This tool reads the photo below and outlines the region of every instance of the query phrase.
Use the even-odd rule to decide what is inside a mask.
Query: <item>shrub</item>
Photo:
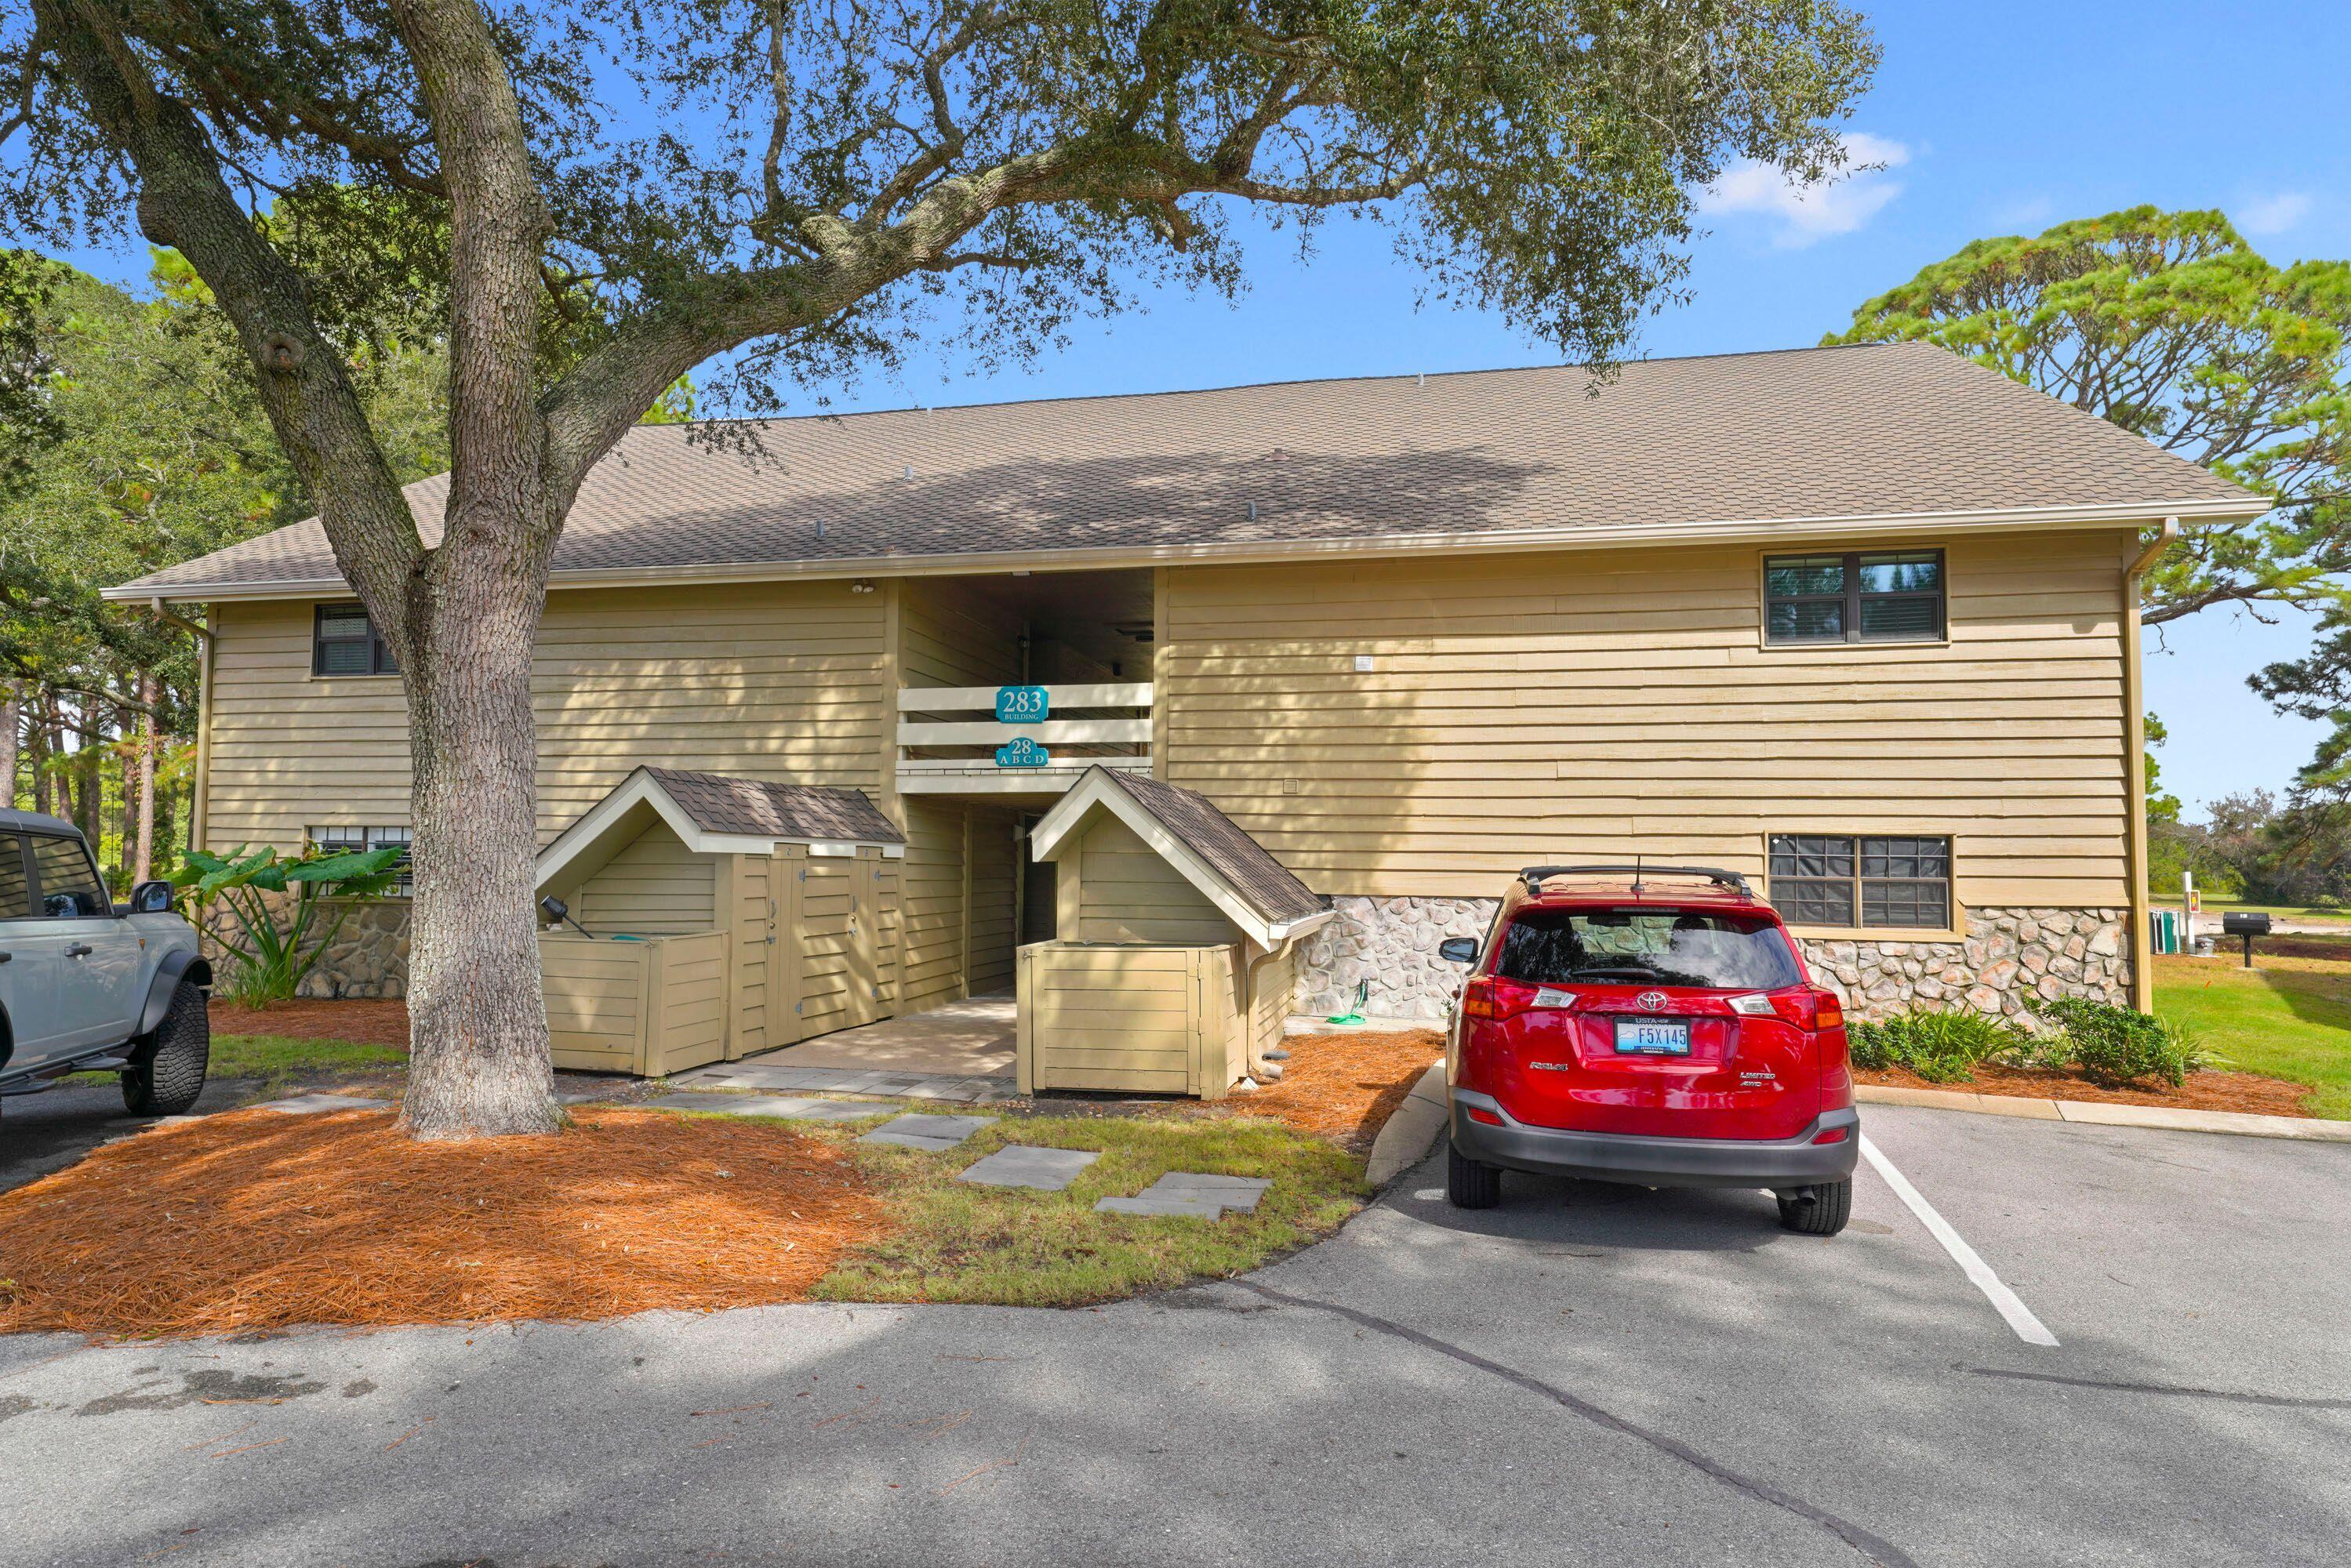
[[[1850,1056],[1855,1066],[1873,1070],[1905,1069],[1933,1083],[1969,1082],[1977,1064],[2011,1053],[2029,1044],[2026,1037],[2011,1024],[1971,1013],[1917,1010],[1874,1023],[1857,1021],[1847,1026]]]
[[[191,915],[205,936],[225,951],[226,973],[215,993],[243,1005],[261,1005],[291,998],[357,904],[382,898],[397,883],[405,846],[387,846],[371,851],[316,851],[295,859],[281,859],[274,848],[250,852],[243,847],[225,857],[192,850],[170,880],[177,886],[194,888]]]
[[[2057,1027],[2059,1036],[2040,1045],[2039,1055],[2052,1065],[2074,1064],[2093,1084],[2119,1089],[2143,1078],[2158,1078],[2177,1088],[2189,1071],[2208,1064],[2211,1056],[2185,1027],[2121,1007],[2079,997],[2036,1004],[2036,1015]]]

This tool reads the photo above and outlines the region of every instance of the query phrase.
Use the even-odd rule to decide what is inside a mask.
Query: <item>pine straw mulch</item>
[[[1290,1037],[1282,1042],[1290,1054],[1279,1082],[1228,1097],[1218,1108],[1230,1113],[1273,1118],[1302,1132],[1331,1138],[1358,1154],[1367,1151],[1382,1125],[1402,1103],[1417,1080],[1445,1051],[1443,1037],[1433,1030],[1394,1031],[1348,1030]]]
[[[799,1301],[846,1248],[873,1236],[884,1214],[842,1147],[774,1125],[621,1110],[581,1110],[560,1135],[423,1144],[397,1133],[388,1111],[291,1114],[255,1108],[165,1126],[105,1146],[70,1168],[0,1196],[0,1332],[65,1331],[105,1337],[172,1337],[314,1324],[367,1326],[457,1322],[605,1319],[655,1309],[710,1310]]]
[[[2092,1083],[2077,1071],[2028,1069],[1985,1062],[1977,1066],[1970,1082],[1935,1083],[1906,1070],[1854,1070],[1856,1082],[2037,1099],[2064,1100],[2303,1117],[2308,1114],[2301,1106],[2314,1090],[2309,1085],[2252,1073],[2210,1070],[2191,1071],[2180,1088],[2154,1084],[2145,1088],[2106,1089]]]
[[[410,1043],[410,1022],[404,1001],[398,999],[293,999],[258,1008],[245,1007],[215,998],[209,1008],[210,1028],[213,1034],[230,1036],[268,1036],[308,1040],[327,1040],[390,1046],[405,1051]]]

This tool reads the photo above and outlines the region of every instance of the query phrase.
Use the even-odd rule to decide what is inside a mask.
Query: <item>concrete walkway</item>
[[[1015,998],[1000,995],[968,999],[920,1014],[845,1030],[771,1051],[679,1074],[672,1082],[681,1086],[852,1093],[980,1103],[1015,1096]]]

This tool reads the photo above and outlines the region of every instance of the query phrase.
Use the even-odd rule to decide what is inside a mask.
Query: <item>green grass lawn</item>
[[[1087,1304],[1246,1270],[1334,1230],[1367,1197],[1361,1161],[1332,1143],[1261,1119],[1207,1119],[1176,1113],[1162,1117],[1006,1117],[951,1152],[935,1153],[883,1145],[857,1145],[860,1166],[890,1207],[891,1231],[845,1257],[812,1292],[818,1299],[1061,1306]],[[1230,1213],[1217,1220],[1095,1213],[1101,1197],[1135,1195],[1170,1170],[1271,1178],[1271,1185],[1252,1214]],[[1102,1155],[1060,1193],[980,1186],[953,1179],[981,1155],[1013,1143],[1100,1150]]]
[[[2217,920],[2221,914],[2232,912],[2263,912],[2279,918],[2339,923],[2351,932],[2351,909],[2333,906],[2314,906],[2248,903],[2206,894],[2202,900],[2202,915],[2199,918],[2199,934],[2218,936]],[[2180,901],[2179,894],[2155,895],[2156,907],[2178,909]],[[2207,932],[2202,925],[2208,919],[2216,928]]]
[[[2315,1116],[2351,1121],[2351,961],[2262,956],[2252,971],[2219,959],[2159,956],[2155,959],[2156,1012],[2189,1028],[2227,1068],[2309,1083],[2315,1091],[2304,1108]]]
[[[392,1047],[350,1041],[253,1035],[214,1035],[212,1040],[207,1076],[215,1079],[256,1079],[272,1092],[308,1078],[328,1073],[356,1073],[403,1064],[407,1053]],[[110,1071],[70,1074],[68,1082],[89,1083],[110,1082],[119,1075]]]

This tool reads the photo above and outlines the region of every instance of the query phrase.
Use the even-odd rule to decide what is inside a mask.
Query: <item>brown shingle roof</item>
[[[1270,925],[1280,925],[1322,912],[1330,907],[1326,899],[1313,893],[1267,850],[1204,796],[1193,790],[1130,772],[1095,768],[1208,865]]]
[[[1594,394],[1586,371],[1566,367],[1270,384],[1198,392],[1029,402],[705,427],[705,436],[749,435],[763,457],[693,440],[689,425],[632,428],[586,478],[556,552],[555,576],[634,571],[800,570],[956,556],[1092,551],[1101,562],[1175,548],[1280,549],[1421,537],[1659,528],[1723,528],[1768,521],[2095,507],[2137,507],[2127,516],[2247,500],[2247,493],[2112,425],[1934,347],[1915,342],[1635,362]],[[312,519],[109,591],[120,598],[277,585],[329,588],[340,580],[320,527]],[[425,540],[438,540],[446,476],[408,487]]]
[[[904,843],[904,837],[862,791],[851,789],[778,784],[711,774],[647,767],[646,770],[704,831],[726,835],[868,843]]]

